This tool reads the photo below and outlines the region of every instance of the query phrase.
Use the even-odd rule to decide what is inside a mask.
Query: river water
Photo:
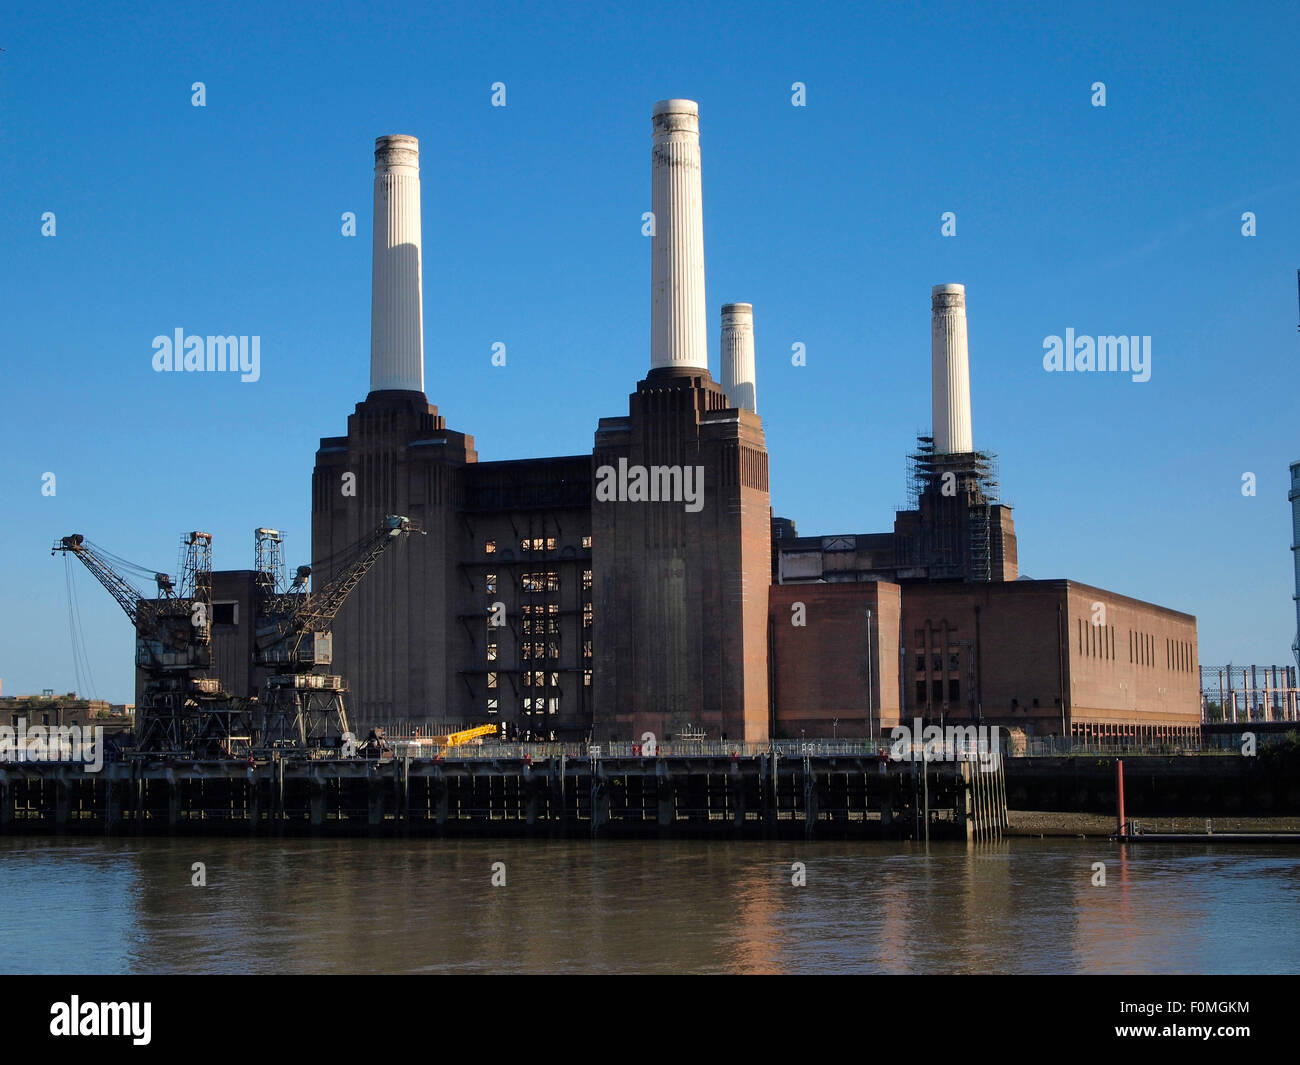
[[[1015,839],[988,845],[891,843],[357,840],[93,839],[0,837],[0,971],[7,973],[141,973],[616,972],[680,973],[1296,973],[1300,967],[1300,848],[1257,845],[1115,845],[1104,841]],[[205,863],[206,887],[193,886],[195,862]],[[1105,862],[1106,885],[1094,885],[1096,862]]]

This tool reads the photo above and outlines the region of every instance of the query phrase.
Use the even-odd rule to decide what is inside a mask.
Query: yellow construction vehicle
[[[431,737],[431,743],[435,745],[452,747],[462,745],[483,736],[497,733],[497,726],[488,724],[444,735],[438,735]]]

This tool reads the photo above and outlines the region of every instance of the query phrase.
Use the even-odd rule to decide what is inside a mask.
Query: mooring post
[[[1124,837],[1126,833],[1125,805],[1123,759],[1116,759],[1116,790],[1117,812],[1117,835]]]
[[[733,832],[739,834],[745,827],[746,816],[745,793],[745,779],[741,764],[734,756],[730,763],[728,777],[728,797],[733,813]],[[744,768],[749,769],[748,762]]]
[[[803,763],[803,774],[804,798],[803,803],[805,838],[811,840],[814,836],[816,821],[818,817],[818,807],[816,794],[815,781],[812,768],[811,755],[805,747]]]
[[[261,777],[255,765],[250,764],[247,771],[246,812],[250,834],[256,833],[260,826],[262,808]]]
[[[69,795],[70,786],[67,780],[63,767],[55,767],[54,781],[55,807],[55,825],[57,830],[63,830],[66,826],[69,819],[70,800]]]
[[[181,785],[176,770],[169,766],[165,773],[165,777],[168,791],[168,826],[173,827],[179,825],[181,818]]]
[[[963,761],[960,765],[960,773],[963,794],[962,805],[962,819],[964,824],[966,841],[970,842],[975,839],[977,810],[974,789],[975,782],[972,777],[971,763]]]
[[[325,784],[320,775],[319,767],[314,766],[310,769],[309,782],[309,816],[311,828],[319,828],[324,826],[326,803]]]

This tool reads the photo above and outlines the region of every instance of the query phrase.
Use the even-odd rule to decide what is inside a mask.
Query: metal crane
[[[354,589],[392,544],[412,532],[425,533],[416,522],[402,516],[388,515],[380,526],[351,549],[352,561],[318,593],[309,592],[310,566],[299,566],[292,584],[282,593],[275,593],[272,582],[264,582],[254,640],[254,666],[269,670],[263,691],[259,746],[299,745],[312,747],[329,735],[350,736],[343,697],[346,688],[343,678],[320,669],[332,665],[332,622]]]
[[[214,678],[198,676],[211,667],[212,561],[211,534],[194,531],[182,540],[183,572],[179,591],[168,574],[156,573],[157,598],[147,599],[114,568],[106,551],[76,533],[54,542],[51,553],[71,554],[82,562],[121,606],[136,631],[136,665],[143,675],[136,721],[137,747],[144,751],[189,752],[218,746],[240,727],[231,718],[229,701]]]

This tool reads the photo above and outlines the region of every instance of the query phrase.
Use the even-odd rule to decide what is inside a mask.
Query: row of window
[[[930,658],[931,670],[936,673],[942,672],[944,659],[942,654],[934,653]],[[948,655],[948,672],[953,673],[958,672],[960,663],[960,655],[951,651]],[[920,674],[926,671],[926,655],[922,653],[916,656],[916,672]]]
[[[552,671],[548,673],[544,671],[526,671],[521,675],[522,685],[530,687],[548,687],[558,688],[560,684],[560,673]],[[498,673],[490,671],[487,675],[487,686],[489,690],[496,689],[498,685]]]
[[[553,551],[557,549],[557,537],[531,537],[519,540],[519,550],[523,553]],[[485,541],[485,554],[492,555],[498,553],[497,541],[494,539]],[[581,539],[581,546],[585,549],[590,549],[592,545],[592,536],[584,535]]]
[[[525,695],[520,702],[522,712],[527,715],[542,713],[553,714],[558,713],[562,694],[558,689],[558,674],[532,673],[524,673],[523,684],[531,688],[542,687],[547,693],[543,695]],[[488,694],[486,704],[487,713],[496,715],[500,712],[498,673],[488,673]],[[583,670],[583,687],[590,687],[592,683],[592,670]],[[542,678],[549,680],[549,686],[541,683],[530,685],[528,680]]]
[[[929,684],[930,702],[935,703],[944,703],[944,687],[942,679],[933,679]],[[950,678],[948,682],[948,693],[947,702],[957,704],[960,700],[960,683],[958,679]],[[927,680],[916,680],[916,700],[918,705],[923,705],[927,703]]]
[[[533,593],[560,591],[559,573],[551,571],[526,573],[521,576],[521,585],[524,591]],[[484,587],[487,595],[497,595],[499,585],[498,573],[490,572],[485,575]],[[592,588],[593,580],[591,570],[584,570],[582,577],[582,589],[589,592]]]

